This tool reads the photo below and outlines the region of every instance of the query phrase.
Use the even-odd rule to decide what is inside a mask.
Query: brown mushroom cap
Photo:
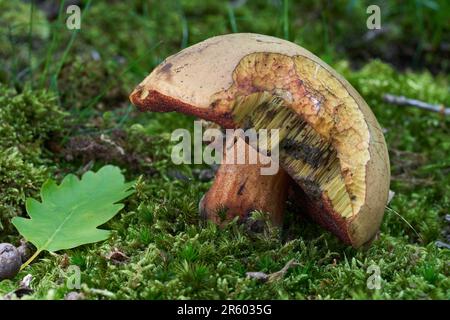
[[[166,59],[134,90],[130,97],[131,101],[142,110],[157,111],[178,111],[216,122],[224,127],[231,128],[242,126],[235,113],[236,105],[247,99],[263,99],[266,95],[283,99],[279,109],[288,108],[311,131],[315,132],[321,145],[327,143],[327,152],[334,152],[339,173],[333,176],[323,172],[327,168],[316,167],[309,161],[303,153],[301,159],[293,159],[291,154],[281,158],[281,165],[301,187],[309,199],[306,206],[311,216],[345,242],[358,247],[373,238],[381,223],[388,196],[390,176],[389,160],[385,141],[380,126],[367,104],[352,86],[329,66],[310,52],[291,42],[268,36],[253,34],[232,34],[211,38],[188,48]],[[322,177],[320,182],[309,177]]]

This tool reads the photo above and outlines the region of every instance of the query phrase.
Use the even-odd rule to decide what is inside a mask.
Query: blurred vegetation
[[[444,218],[450,206],[450,137],[448,117],[413,108],[388,105],[382,98],[386,92],[450,107],[449,84],[450,25],[446,16],[450,9],[449,1],[418,0],[414,1],[290,1],[286,0],[220,1],[191,0],[153,1],[64,1],[65,5],[78,2],[83,12],[81,29],[72,31],[65,27],[65,8],[57,1],[0,1],[0,223],[0,240],[19,244],[20,238],[8,222],[12,216],[25,214],[24,201],[27,196],[37,197],[39,186],[49,177],[59,179],[67,173],[80,173],[110,163],[119,165],[130,179],[138,179],[137,193],[131,197],[122,213],[107,224],[115,233],[109,241],[45,256],[14,279],[0,282],[0,296],[15,289],[25,273],[32,273],[34,293],[24,298],[62,298],[70,291],[63,279],[69,264],[78,265],[82,271],[82,292],[89,298],[172,299],[176,298],[299,299],[351,298],[358,299],[446,299],[450,298],[449,250],[436,247],[435,241],[450,242],[450,227]],[[342,73],[362,95],[372,108],[385,132],[391,159],[393,191],[397,192],[386,213],[379,237],[369,249],[355,250],[340,243],[336,238],[300,216],[291,208],[282,231],[271,227],[264,214],[255,213],[254,219],[265,222],[265,232],[258,234],[235,222],[222,230],[198,219],[198,201],[212,183],[199,178],[198,170],[210,170],[204,167],[174,166],[170,159],[170,132],[177,128],[191,129],[193,118],[176,114],[141,114],[129,104],[127,95],[160,61],[183,48],[212,36],[232,32],[256,32],[285,38],[307,48]],[[261,283],[244,277],[247,271],[276,272],[290,259],[296,259],[301,265],[291,269],[283,279],[273,283]],[[381,7],[382,30],[368,30],[366,8],[371,3]],[[369,290],[366,285],[369,265],[380,266],[382,281],[380,290]],[[118,263],[106,257],[116,248],[130,257],[125,263]],[[92,289],[103,289],[106,296]]]

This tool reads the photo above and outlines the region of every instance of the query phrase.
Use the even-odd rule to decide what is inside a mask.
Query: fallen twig
[[[121,156],[125,155],[125,152],[123,148],[117,144],[107,136],[105,134],[101,134],[100,137],[101,140],[111,145],[116,148],[116,149]]]
[[[21,281],[18,288],[8,293],[2,297],[0,297],[0,300],[10,300],[14,298],[15,297],[19,298],[19,299],[25,295],[28,295],[33,293],[33,289],[31,289],[31,282],[33,278],[32,274],[27,274]]]
[[[291,267],[299,266],[300,264],[293,259],[291,259],[281,270],[270,274],[267,274],[263,272],[247,272],[246,275],[247,277],[255,279],[262,282],[271,282],[276,281],[282,279],[287,272]]]
[[[450,244],[446,243],[442,241],[436,241],[435,244],[438,248],[441,248],[450,249]]]
[[[450,115],[450,108],[447,108],[443,105],[436,104],[432,104],[418,100],[409,98],[402,96],[398,96],[390,94],[386,94],[382,97],[384,101],[391,104],[407,106],[411,106],[430,111],[440,113],[444,115]]]
[[[278,280],[283,278],[284,276],[291,267],[300,266],[300,264],[296,261],[293,259],[291,259],[281,270],[273,273],[269,274],[269,278],[268,280],[269,282]]]

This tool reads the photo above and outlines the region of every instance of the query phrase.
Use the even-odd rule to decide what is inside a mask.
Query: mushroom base
[[[261,175],[261,169],[264,165],[259,162],[256,164],[222,164],[217,172],[213,185],[200,202],[200,214],[204,217],[220,225],[237,217],[243,220],[247,219],[252,211],[258,210],[269,213],[273,224],[278,226],[282,225],[285,205],[290,178],[286,172],[280,168],[276,174],[272,175]]]

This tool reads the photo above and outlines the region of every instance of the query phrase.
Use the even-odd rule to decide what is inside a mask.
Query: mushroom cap
[[[373,239],[381,223],[388,197],[390,177],[389,157],[383,133],[373,113],[357,91],[340,75],[315,55],[294,43],[273,37],[247,33],[240,33],[214,37],[187,48],[168,58],[153,70],[130,95],[130,101],[144,111],[177,111],[197,116],[217,123],[226,128],[240,127],[232,113],[237,100],[260,93],[281,97],[285,104],[335,150],[340,171],[339,177],[310,188],[312,182],[299,184],[310,201],[305,202],[308,213],[317,221],[347,243],[357,247]],[[298,168],[281,159],[281,166],[299,183]],[[303,163],[310,172],[314,167]]]

